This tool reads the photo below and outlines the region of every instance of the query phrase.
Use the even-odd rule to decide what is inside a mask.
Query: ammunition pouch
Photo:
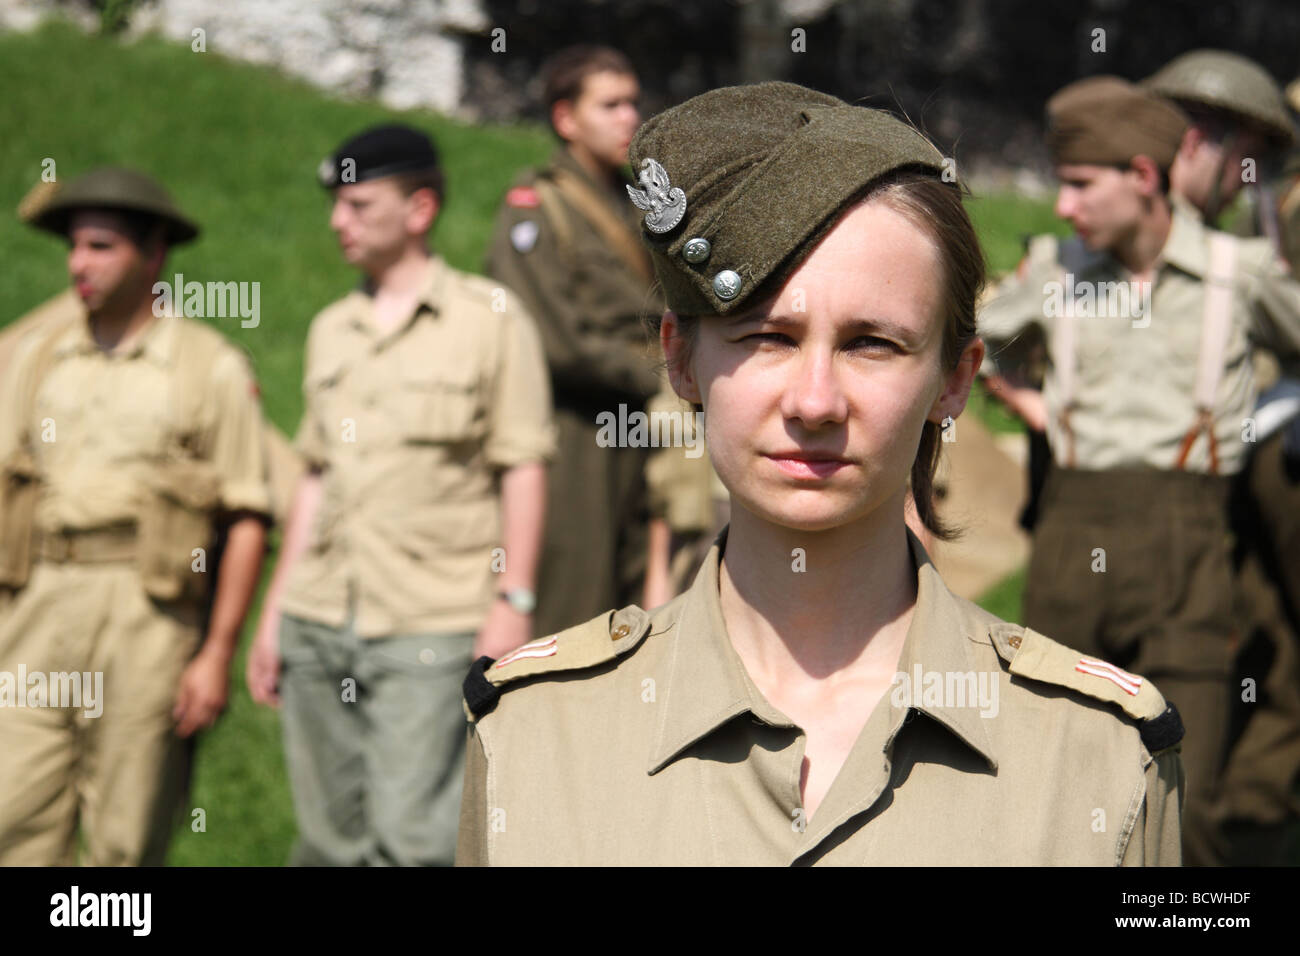
[[[21,448],[14,451],[6,461],[0,463],[0,587],[18,590],[25,586],[29,577],[32,561],[35,518],[39,488],[38,474],[34,460],[26,449]]]
[[[146,482],[146,494],[138,522],[137,558],[145,591],[153,598],[163,601],[204,601],[208,594],[209,575],[215,576],[217,568],[207,566],[214,537],[214,515],[220,499],[220,477],[211,463],[191,458],[176,458],[162,461],[151,470]]]

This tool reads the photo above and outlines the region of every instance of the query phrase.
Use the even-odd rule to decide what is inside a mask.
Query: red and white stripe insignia
[[[535,188],[524,186],[518,186],[510,189],[507,193],[505,199],[507,205],[516,208],[536,208],[540,206],[540,197]]]
[[[1131,695],[1137,695],[1143,683],[1143,678],[1122,670],[1106,662],[1084,658],[1075,665],[1075,671],[1110,680]]]
[[[525,644],[501,658],[494,664],[494,668],[500,668],[520,659],[529,658],[543,658],[552,656],[558,652],[557,638],[553,636]]]

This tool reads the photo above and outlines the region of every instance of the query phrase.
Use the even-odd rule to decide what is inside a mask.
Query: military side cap
[[[431,170],[439,167],[439,156],[433,143],[427,135],[411,127],[396,124],[376,127],[363,131],[340,145],[334,153],[322,160],[318,168],[318,180],[324,188],[331,189],[343,184],[366,181],[399,174]]]
[[[32,212],[28,221],[36,227],[66,237],[70,217],[79,209],[108,209],[148,214],[160,220],[165,226],[167,243],[174,246],[190,241],[199,234],[199,227],[177,207],[165,188],[148,176],[133,170],[114,167],[100,167],[67,183]]]
[[[723,315],[740,310],[760,288],[770,288],[793,272],[837,218],[836,213],[874,181],[905,166],[941,172],[944,158],[922,134],[887,112],[849,105],[837,98],[788,83],[770,83],[713,89],[651,118],[637,133],[628,151],[641,188],[627,187],[631,200],[646,213],[641,231],[670,309],[685,315]]]
[[[1180,55],[1142,82],[1144,87],[1193,108],[1198,106],[1228,113],[1259,127],[1273,140],[1285,147],[1294,141],[1294,133],[1286,109],[1282,90],[1266,70],[1254,61],[1238,54],[1216,50],[1197,50]]]
[[[1127,165],[1135,155],[1147,155],[1164,171],[1171,166],[1188,125],[1188,118],[1179,108],[1162,97],[1116,76],[1094,76],[1070,84],[1056,93],[1047,103],[1048,122],[1047,145],[1054,164]]]

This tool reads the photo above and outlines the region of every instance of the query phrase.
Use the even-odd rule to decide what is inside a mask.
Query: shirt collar
[[[1203,279],[1208,273],[1207,227],[1200,221],[1195,209],[1185,199],[1175,196],[1172,202],[1172,209],[1170,233],[1160,255],[1161,261]]]
[[[365,284],[352,293],[356,307],[352,310],[351,325],[377,340],[387,340],[401,335],[425,312],[437,317],[441,313],[447,272],[447,266],[442,257],[436,254],[431,254],[427,263],[425,280],[419,292],[415,308],[409,317],[389,332],[381,335],[371,320],[373,297],[365,288]]]
[[[176,317],[167,315],[154,318],[127,349],[107,352],[99,347],[92,334],[90,319],[83,304],[78,303],[80,316],[62,332],[52,354],[58,359],[74,354],[99,354],[124,359],[145,358],[161,368],[168,367],[174,346]]]
[[[795,726],[766,700],[749,678],[725,631],[719,599],[719,566],[728,531],[724,527],[685,597],[673,631],[668,666],[668,694],[659,707],[657,728],[649,759],[648,772],[653,774],[732,719],[747,712],[771,726]],[[962,604],[947,588],[918,539],[908,530],[908,543],[917,573],[917,599],[897,670],[914,682],[918,674],[972,674],[981,683],[971,642],[987,640]],[[924,713],[980,754],[994,770],[998,766],[979,706],[957,706],[954,700],[926,703],[921,686],[912,691],[905,706],[894,704],[900,682],[886,691],[884,701],[900,712],[890,726],[900,726],[908,708]]]

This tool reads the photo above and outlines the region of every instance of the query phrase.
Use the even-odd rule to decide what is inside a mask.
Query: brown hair
[[[944,276],[941,303],[944,328],[940,361],[945,374],[955,370],[965,349],[976,338],[976,301],[986,279],[986,265],[976,232],[964,207],[960,186],[940,180],[934,172],[907,169],[897,170],[876,181],[841,208],[841,212],[866,201],[880,201],[903,216],[928,235],[939,250]],[[934,502],[933,485],[942,447],[941,425],[926,421],[909,477],[918,515],[925,528],[939,540],[952,540],[959,532],[939,519]],[[678,316],[685,347],[683,361],[687,360],[695,341],[699,317]],[[788,268],[771,277],[765,285],[772,294],[789,273]],[[648,322],[657,340],[661,316],[649,316]]]
[[[606,72],[635,76],[635,69],[626,55],[610,47],[590,45],[578,45],[566,48],[553,55],[542,66],[544,104],[549,118],[555,104],[563,100],[575,101],[580,97],[587,77],[597,73]]]
[[[403,195],[408,197],[421,188],[427,188],[432,190],[440,205],[444,203],[444,179],[441,167],[436,166],[428,169],[405,173],[398,173],[393,175],[392,179]]]

